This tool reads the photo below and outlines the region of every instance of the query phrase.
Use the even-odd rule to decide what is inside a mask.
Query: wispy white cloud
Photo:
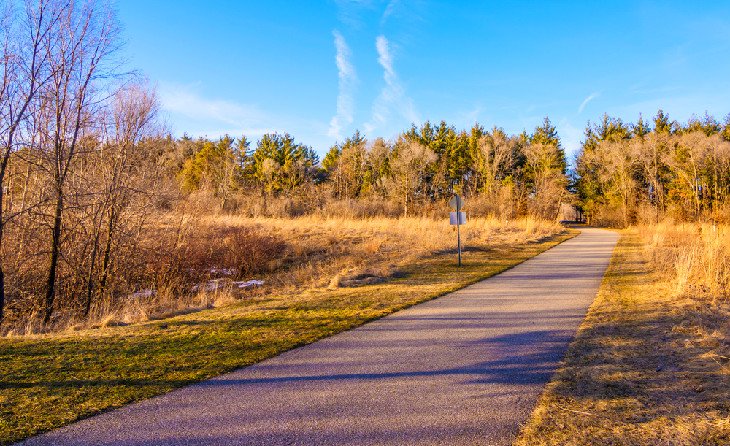
[[[389,42],[385,36],[381,35],[376,38],[376,47],[378,54],[378,63],[382,66],[385,71],[385,76],[386,82],[391,83],[395,80],[395,74],[393,66],[393,61],[389,46]]]
[[[670,118],[680,121],[686,121],[694,114],[700,116],[706,111],[717,118],[721,119],[727,115],[727,105],[730,100],[730,94],[726,89],[709,92],[685,92],[685,94],[666,94],[652,98],[624,105],[612,107],[606,110],[609,115],[619,117],[627,121],[635,122],[641,112],[645,120],[654,117],[659,109],[669,114]]]
[[[296,137],[297,141],[311,146],[323,156],[332,141],[326,135],[329,123],[312,116],[300,116],[269,112],[256,106],[228,100],[208,97],[202,93],[200,84],[161,83],[158,88],[163,118],[167,121],[175,124],[174,128],[169,129],[174,135],[181,136],[184,131],[188,136],[216,138],[227,134],[234,137],[244,135],[254,141],[266,133],[279,132],[288,132]]]
[[[582,113],[587,105],[588,105],[588,103],[600,96],[600,92],[593,92],[587,97],[586,97],[580,105],[578,109],[578,114]]]
[[[649,82],[642,82],[631,85],[627,90],[633,95],[645,96],[652,95],[669,95],[681,90],[679,86],[675,85],[663,85],[661,86],[653,85]]]
[[[420,20],[420,12],[423,8],[423,2],[419,0],[410,0],[407,4],[407,11],[406,6],[402,0],[334,0],[337,10],[337,16],[339,21],[351,28],[358,29],[366,28],[374,15],[380,14],[380,27],[385,26],[390,19],[397,19],[402,26],[404,20],[408,22]]]
[[[185,128],[187,132],[202,135],[221,135],[226,133],[233,134],[239,133],[253,136],[257,136],[274,130],[265,123],[270,122],[269,115],[257,107],[227,100],[206,98],[198,90],[198,85],[185,85],[173,83],[164,83],[159,86],[159,96],[163,112],[176,115],[194,123],[197,128]]]
[[[338,93],[336,114],[331,118],[328,134],[331,138],[341,139],[343,126],[352,124],[353,120],[354,106],[353,90],[357,79],[354,67],[350,60],[351,56],[351,52],[344,38],[337,30],[333,32],[336,51],[336,64],[338,71]]]
[[[399,5],[400,0],[390,0],[387,5],[382,15],[380,21],[382,27],[387,21],[394,13]]]
[[[373,105],[372,116],[370,121],[364,125],[367,133],[371,133],[387,121],[393,109],[403,118],[411,123],[416,123],[420,121],[418,114],[411,98],[407,96],[394,68],[393,57],[389,42],[385,36],[381,35],[376,38],[376,47],[378,55],[378,62],[383,69],[385,85]]]

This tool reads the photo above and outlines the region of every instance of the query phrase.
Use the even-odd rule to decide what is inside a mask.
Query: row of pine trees
[[[370,142],[359,132],[332,146],[320,162],[316,153],[310,148],[297,142],[288,134],[268,134],[263,136],[253,149],[247,137],[236,139],[224,137],[216,141],[201,139],[195,140],[185,137],[173,143],[183,156],[177,176],[185,193],[209,192],[219,199],[224,208],[234,197],[265,196],[269,199],[288,198],[315,193],[322,200],[368,200],[395,203],[403,215],[418,213],[417,209],[427,209],[433,204],[445,201],[455,192],[480,199],[491,209],[513,216],[528,213],[544,218],[555,218],[561,201],[567,200],[566,158],[556,130],[546,117],[544,122],[530,134],[509,135],[497,127],[487,130],[478,124],[467,130],[459,130],[443,121],[436,125],[427,122],[419,127],[414,125],[390,142],[378,137]]]
[[[571,204],[586,219],[594,223],[623,226],[670,217],[677,220],[711,219],[717,221],[730,219],[727,198],[730,193],[730,120],[721,123],[709,115],[680,124],[660,110],[649,123],[640,116],[635,124],[605,115],[597,124],[588,123],[582,145],[570,168],[556,129],[547,117],[532,133],[508,134],[498,127],[487,129],[477,124],[467,130],[459,130],[445,122],[414,125],[389,142],[379,137],[369,141],[358,132],[331,147],[321,161],[312,149],[297,142],[288,134],[265,134],[253,148],[246,136],[235,140],[227,136],[216,141],[185,138],[172,143],[184,148],[178,176],[185,193],[209,192],[220,199],[220,206],[235,202],[234,208],[241,208],[240,196],[294,199],[302,196],[310,206],[299,207],[295,213],[305,213],[326,207],[329,200],[364,201],[387,203],[401,215],[417,214],[447,200],[456,191],[481,204],[471,210],[506,217],[530,215],[540,218],[558,218],[561,204]]]

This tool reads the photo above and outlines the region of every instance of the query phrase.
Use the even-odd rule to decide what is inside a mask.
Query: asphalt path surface
[[[409,308],[365,325],[225,375],[87,419],[27,440],[24,445],[388,445],[506,445],[512,442],[562,358],[599,287],[618,237],[614,232],[597,229],[584,229],[581,234],[503,273],[443,297]]]

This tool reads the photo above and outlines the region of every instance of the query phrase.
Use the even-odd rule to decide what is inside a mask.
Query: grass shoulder
[[[565,230],[561,234],[532,242],[484,250],[474,249],[465,253],[463,267],[456,267],[453,253],[442,253],[423,257],[406,266],[401,277],[382,283],[350,288],[292,290],[247,300],[228,306],[135,325],[52,335],[0,339],[0,444],[7,444],[125,404],[147,398],[266,359],[285,351],[352,328],[399,310],[449,293],[508,269],[576,235],[579,231]]]
[[[517,441],[516,445],[634,445],[657,444],[688,445],[717,445],[730,443],[730,305],[676,294],[672,282],[652,269],[643,241],[636,230],[626,230],[619,241],[597,297],[568,352],[562,367],[547,387],[539,403]]]

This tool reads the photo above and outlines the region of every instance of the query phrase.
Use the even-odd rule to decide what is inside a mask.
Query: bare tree
[[[52,317],[56,288],[57,271],[62,240],[63,217],[65,206],[65,190],[68,176],[79,150],[79,143],[85,129],[90,129],[94,117],[92,108],[98,101],[98,88],[101,79],[110,74],[104,71],[104,65],[117,48],[117,27],[114,15],[106,4],[90,1],[81,4],[72,1],[54,0],[51,5],[60,12],[60,17],[44,41],[44,49],[48,56],[52,77],[43,90],[43,100],[37,117],[42,126],[40,141],[53,186],[53,216],[49,265],[44,303],[44,324],[48,323]]]
[[[476,170],[480,174],[481,185],[480,190],[488,195],[492,200],[496,197],[500,182],[507,176],[511,174],[511,161],[516,143],[515,138],[510,138],[500,129],[495,127],[492,131],[481,136],[477,142],[478,154],[475,164]]]
[[[531,203],[533,212],[536,216],[547,219],[556,218],[565,194],[567,180],[562,171],[560,155],[555,145],[536,142],[527,144],[524,150],[526,174],[531,186]]]
[[[396,192],[397,196],[400,196],[403,201],[403,215],[407,217],[409,208],[409,203],[415,200],[423,189],[424,175],[428,167],[437,160],[436,154],[425,145],[418,141],[406,139],[402,137],[396,144],[395,154],[390,161],[390,166]]]
[[[368,172],[367,177],[368,187],[378,196],[384,199],[387,197],[387,177],[389,170],[389,159],[391,152],[391,148],[383,138],[376,138],[370,146],[366,156]]]
[[[646,201],[651,204],[655,210],[654,221],[658,222],[659,216],[665,212],[665,196],[664,183],[661,177],[661,170],[662,162],[665,157],[665,153],[669,146],[670,135],[663,133],[652,132],[648,134],[633,138],[633,147],[630,151],[636,156],[640,170],[641,176],[646,183],[647,188],[646,193]]]
[[[100,249],[102,249],[101,269],[99,283],[99,293],[103,294],[108,280],[113,249],[121,216],[129,204],[132,194],[136,191],[133,184],[135,170],[141,163],[134,160],[141,158],[135,151],[140,141],[152,131],[158,107],[155,93],[139,83],[121,89],[115,94],[112,115],[112,134],[106,143],[103,166],[105,171],[102,194],[100,198],[100,211],[95,223],[87,277],[86,295],[84,305],[84,317],[89,315],[95,290],[95,282],[94,278]],[[101,234],[101,225],[105,218],[105,233]],[[103,238],[103,249],[99,244]]]
[[[5,181],[11,154],[24,142],[22,133],[24,121],[28,118],[29,110],[40,89],[44,87],[50,76],[47,55],[44,45],[58,20],[60,9],[54,9],[48,1],[41,0],[37,2],[26,1],[23,12],[19,12],[14,8],[15,4],[10,2],[4,4],[4,10],[0,11],[0,55],[2,66],[0,76],[0,161],[0,195],[0,324],[3,320],[5,300],[5,274],[2,256],[5,226],[14,216],[25,210],[25,199],[19,209],[6,215],[4,204]]]

